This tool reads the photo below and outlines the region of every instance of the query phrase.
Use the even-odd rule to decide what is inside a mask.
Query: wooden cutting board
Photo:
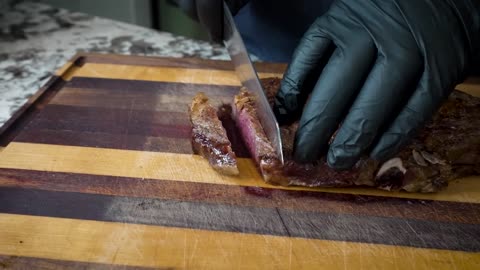
[[[264,183],[250,160],[244,156],[239,161],[240,177],[228,177],[216,174],[203,159],[192,154],[187,106],[196,91],[204,91],[218,103],[229,102],[240,86],[229,62],[192,59],[178,59],[89,54],[79,54],[63,67],[1,130],[0,175],[0,268],[15,269],[47,268],[102,269],[314,269],[480,269],[480,176],[456,180],[443,192],[436,194],[412,194],[400,192],[384,192],[372,189],[318,189],[273,187]],[[260,77],[281,76],[285,64],[257,64]],[[458,87],[480,96],[480,88],[474,79]]]

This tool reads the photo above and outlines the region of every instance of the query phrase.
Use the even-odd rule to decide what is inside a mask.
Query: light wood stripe
[[[435,194],[422,194],[399,192],[390,192],[373,189],[355,188],[347,188],[341,189],[327,188],[279,187],[266,184],[261,178],[251,160],[240,158],[238,164],[241,174],[237,177],[224,176],[215,172],[201,156],[194,155],[166,153],[85,147],[27,143],[11,142],[0,155],[0,168],[35,170],[117,176],[166,180],[244,186],[254,186],[283,189],[320,191],[324,192],[345,193],[433,200],[480,203],[480,177],[471,177],[453,181],[447,189]]]
[[[207,69],[193,69],[170,67],[133,66],[129,66],[110,64],[86,63],[80,68],[72,67],[66,72],[60,74],[64,80],[71,80],[72,77],[89,77],[115,79],[141,80],[183,83],[205,84],[214,85],[239,86],[240,82],[234,71]],[[276,73],[258,73],[259,78],[274,77],[280,77],[283,75]]]
[[[469,77],[471,78],[467,78],[464,83],[457,85],[457,89],[465,92],[477,97],[480,97],[480,78],[476,77]]]
[[[15,256],[27,256],[52,259],[153,267],[173,267],[177,269],[318,269],[319,265],[323,269],[478,269],[480,262],[480,254],[455,251],[427,249],[332,241],[222,232],[165,227],[55,218],[5,214],[0,214],[0,254]]]

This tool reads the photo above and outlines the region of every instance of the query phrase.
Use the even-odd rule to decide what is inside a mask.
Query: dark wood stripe
[[[81,269],[112,270],[130,270],[157,269],[161,270],[172,269],[174,268],[156,268],[140,267],[120,265],[108,264],[86,262],[82,262],[63,260],[58,260],[41,258],[18,256],[14,256],[0,255],[0,269],[4,269],[29,270],[34,269],[39,270],[46,269]],[[27,244],[32,239],[23,239],[25,240],[20,240],[19,244]]]
[[[272,235],[341,241],[345,241],[441,249],[475,252],[480,252],[480,226],[476,224],[468,224],[445,222],[435,222],[411,219],[391,218],[332,213],[313,212],[275,208],[262,208],[200,202],[192,202],[146,198],[112,196],[91,194],[59,192],[13,188],[0,188],[0,211],[5,213],[118,222],[221,231]]]
[[[362,195],[333,193],[286,190],[252,187],[231,186],[210,184],[120,177],[36,171],[5,169],[0,169],[0,186],[9,187],[19,187],[68,192],[77,192],[97,194],[164,199],[182,201],[201,202],[267,208],[275,208],[327,213],[339,213],[357,215],[404,218],[446,222],[480,224],[480,204],[424,200]]]
[[[48,104],[37,116],[35,120],[48,121],[55,121],[59,120],[64,121],[74,121],[72,120],[83,122],[95,120],[101,122],[113,122],[117,125],[130,120],[129,124],[142,126],[143,125],[180,126],[186,126],[190,125],[190,121],[187,112],[156,111],[146,110],[119,109],[115,108],[89,107],[83,107],[69,106],[53,104]]]
[[[211,60],[196,58],[182,57],[184,58],[155,57],[133,56],[113,55],[91,54],[80,56],[84,58],[80,62],[87,63],[100,63],[122,65],[151,66],[159,67],[159,66],[185,68],[206,69],[228,70],[232,70],[234,69],[231,61]],[[253,62],[257,72],[266,72],[283,74],[287,66],[287,65],[283,63]]]
[[[192,154],[191,139],[191,124],[186,112],[179,113],[160,111],[128,110],[124,109],[89,107],[81,107],[57,105],[47,105],[37,116],[14,140],[18,142],[42,143],[49,144],[110,148],[133,150],[153,151],[177,153]],[[249,155],[241,140],[236,134],[234,125],[230,121],[227,127],[233,144],[233,148],[239,157],[248,157]]]
[[[97,132],[93,133],[63,130],[27,130],[17,137],[15,141],[20,142],[37,143],[61,145],[92,147],[108,148],[145,151],[173,153],[186,154],[193,154],[191,143],[188,138],[179,138],[157,137],[134,135],[121,135],[115,136],[109,133],[105,133]]]
[[[56,106],[48,105],[27,127],[23,133],[25,133],[32,129],[35,130],[41,129],[48,130],[64,130],[91,133],[128,134],[157,137],[190,138],[191,134],[191,127],[185,114],[177,124],[174,119],[169,120],[169,113],[146,111],[135,111],[87,107]]]
[[[162,91],[127,91],[108,89],[80,89],[64,88],[50,104],[87,107],[112,108],[130,110],[155,111],[182,113],[186,114],[188,106],[197,92],[193,91],[189,94],[182,95],[179,93],[165,93]],[[216,89],[217,93],[208,95],[213,105],[218,107],[222,104],[230,104],[233,99],[233,95],[216,95],[224,92],[222,89]],[[171,89],[166,88],[165,92],[172,92]],[[207,90],[213,92],[214,88]]]
[[[12,117],[0,127],[0,146],[5,146],[14,139],[31,120],[36,116],[38,112],[42,110],[45,104],[46,104],[55,96],[65,83],[65,81],[59,77],[53,75],[33,96],[12,115]]]
[[[177,95],[185,95],[190,96],[195,95],[195,92],[200,91],[205,92],[208,96],[212,95],[227,96],[233,97],[239,90],[240,86],[206,85],[208,84],[195,84],[193,88],[191,83],[162,82],[138,80],[110,79],[103,78],[75,77],[65,85],[66,88],[95,89],[95,94],[101,98],[111,93],[117,93],[127,100],[134,98],[140,98],[146,95],[150,97],[160,94]],[[115,92],[97,92],[99,90],[114,90]],[[126,96],[130,94],[134,96]]]

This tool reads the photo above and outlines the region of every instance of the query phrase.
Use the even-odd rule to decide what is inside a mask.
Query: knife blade
[[[223,40],[235,68],[235,71],[243,86],[256,95],[258,102],[256,102],[257,106],[257,114],[263,128],[268,138],[276,151],[281,163],[284,164],[282,145],[280,131],[278,123],[272,109],[269,104],[268,100],[262,87],[256,71],[252,63],[243,41],[238,31],[228,6],[224,1],[223,4],[223,17],[224,21],[223,32]]]

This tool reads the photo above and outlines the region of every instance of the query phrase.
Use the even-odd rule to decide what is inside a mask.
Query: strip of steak
[[[234,97],[233,112],[233,116],[248,150],[255,161],[262,174],[265,181],[269,183],[278,183],[286,185],[289,183],[285,182],[282,182],[283,177],[281,163],[271,143],[264,132],[256,113],[254,96],[245,88],[243,86],[240,90],[239,94]]]
[[[234,107],[237,125],[252,156],[260,169],[265,181],[273,184],[318,187],[370,186],[386,190],[404,190],[410,192],[436,192],[446,187],[449,181],[461,177],[480,174],[480,99],[458,91],[454,91],[430,122],[396,157],[381,164],[364,156],[352,169],[344,171],[337,171],[330,168],[323,159],[311,164],[298,164],[291,159],[295,134],[298,127],[298,122],[281,127],[281,131],[285,161],[284,167],[279,165],[278,159],[259,122],[255,109],[255,101],[253,97],[246,89],[242,89],[239,94],[235,96]],[[269,100],[273,100],[279,86],[280,79],[276,78],[262,79],[262,83]]]
[[[193,99],[189,108],[189,114],[192,127],[192,144],[193,152],[200,155],[209,161],[209,163],[214,169],[223,174],[230,175],[238,175],[239,171],[237,167],[236,156],[232,150],[230,141],[228,139],[227,134],[217,114],[217,110],[210,104],[208,98],[203,92],[199,92]]]

